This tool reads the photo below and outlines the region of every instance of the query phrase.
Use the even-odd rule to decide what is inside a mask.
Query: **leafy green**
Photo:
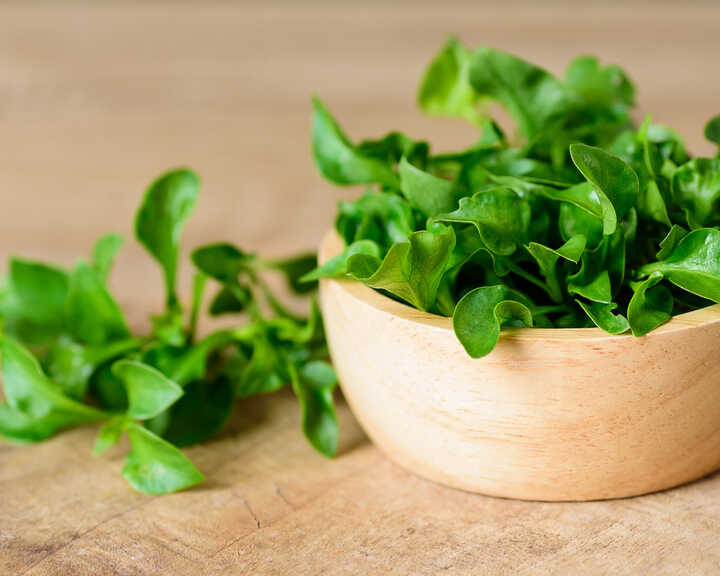
[[[93,455],[98,456],[102,454],[119,441],[129,423],[129,418],[125,415],[118,415],[107,421],[101,428],[98,433],[93,449]]]
[[[471,55],[456,38],[451,38],[441,50],[433,59],[426,70],[420,84],[417,97],[418,106],[429,115],[443,116],[464,118],[472,122],[478,122],[480,118],[477,108],[479,98],[470,84],[470,63]]]
[[[113,365],[113,372],[124,384],[128,393],[129,406],[127,412],[127,416],[132,419],[146,420],[154,417],[176,402],[183,393],[183,389],[177,384],[163,375],[162,373],[148,365],[136,361],[126,360],[120,360]]]
[[[57,267],[18,258],[10,258],[9,271],[3,296],[0,300],[0,314],[3,318],[4,331],[32,344],[44,344],[58,336],[63,327],[66,301],[69,287],[68,273]]]
[[[285,276],[288,287],[294,292],[298,294],[303,294],[311,292],[316,288],[316,285],[305,280],[306,276],[317,267],[317,255],[314,253],[306,253],[290,258],[285,259],[268,261],[263,263],[265,267],[278,270]]]
[[[313,133],[312,142],[314,157],[318,168],[328,180],[340,185],[378,183],[392,186],[397,184],[397,177],[391,165],[387,162],[365,153],[354,146],[337,124],[323,103],[318,98],[313,98]]]
[[[716,144],[720,145],[720,115],[716,115],[708,121],[704,129],[704,135],[707,140]]]
[[[659,284],[664,276],[658,272],[653,272],[646,280],[633,284],[634,294],[628,305],[628,321],[634,336],[643,336],[666,322],[670,319],[673,306],[673,299],[672,294],[668,288]]]
[[[522,135],[532,141],[556,121],[568,105],[567,94],[558,80],[542,69],[512,55],[487,47],[480,47],[473,53],[470,70],[470,81],[477,96],[493,98],[500,102],[515,121]]]
[[[627,319],[620,314],[614,314],[613,312],[617,307],[617,303],[585,302],[578,300],[577,302],[596,326],[611,334],[621,334],[627,331],[630,327]]]
[[[332,399],[332,385],[322,380],[329,372],[322,367],[327,354],[319,308],[312,298],[308,318],[293,312],[278,298],[264,278],[264,273],[282,273],[290,289],[300,294],[312,292],[317,282],[300,283],[317,265],[315,254],[266,261],[223,241],[197,248],[191,255],[196,268],[190,305],[186,315],[177,286],[181,233],[198,197],[199,179],[187,169],[165,173],[148,188],[136,217],[136,237],[162,268],[166,283],[166,309],[150,318],[153,330],[147,336],[133,336],[106,280],[123,239],[114,233],[101,237],[93,247],[90,263],[80,260],[70,272],[51,264],[11,258],[8,277],[0,280],[0,355],[4,403],[0,403],[0,437],[15,442],[38,442],[69,426],[102,422],[93,453],[101,454],[128,432],[133,447],[122,473],[136,490],[148,493],[166,493],[201,482],[202,476],[176,447],[201,442],[220,432],[228,420],[236,399],[279,390],[300,375],[296,389],[303,412],[303,429],[311,444],[327,456],[336,452],[337,426]],[[348,229],[359,223],[358,235],[374,232],[371,224],[391,220],[379,230],[383,242],[401,238],[407,240],[415,227],[411,208],[399,197],[385,202],[368,198],[355,214],[348,213]],[[405,156],[421,163],[428,147],[396,133],[378,141],[366,141],[357,146],[360,154],[396,164]],[[240,326],[217,329],[196,338],[207,283],[216,281],[219,285],[209,307],[210,315],[247,311],[246,322]],[[359,240],[358,249],[379,256],[383,249],[371,240]]]
[[[696,158],[681,166],[674,172],[672,184],[673,195],[680,207],[684,209],[690,229],[700,228],[712,222],[720,221],[720,159]]]
[[[238,277],[242,271],[246,270],[254,256],[245,253],[233,245],[226,243],[218,243],[204,246],[193,251],[191,257],[193,262],[197,268],[207,275],[223,283],[233,283],[237,281]]]
[[[350,274],[362,280],[369,286],[387,291],[422,310],[428,310],[434,303],[440,281],[445,270],[455,244],[455,237],[453,229],[449,227],[443,227],[436,232],[420,231],[410,235],[409,242],[394,244],[382,261],[375,257],[364,254],[356,254],[349,258],[347,266]]]
[[[185,385],[183,396],[169,408],[168,424],[163,434],[164,438],[176,446],[186,446],[207,440],[222,430],[230,415],[233,406],[234,394],[232,383],[228,378],[222,377],[209,381],[197,380]]]
[[[356,200],[340,202],[335,227],[345,244],[344,251],[310,273],[308,279],[349,276],[419,309],[454,317],[456,335],[472,356],[479,357],[493,350],[503,322],[558,328],[597,326],[612,334],[645,334],[677,314],[719,300],[717,236],[720,232],[720,162],[719,158],[691,158],[680,136],[669,127],[653,123],[649,115],[638,127],[632,123],[636,89],[622,68],[584,55],[571,61],[562,79],[519,57],[485,46],[471,52],[454,37],[434,56],[419,85],[418,104],[426,114],[464,118],[480,130],[476,144],[435,154],[425,142],[416,142],[395,132],[383,142],[394,154],[373,155],[393,177],[354,179],[372,187]],[[506,138],[490,114],[492,101],[500,104],[516,125],[516,138]],[[707,139],[720,145],[720,120],[713,118],[705,128]],[[441,224],[454,231],[455,243],[441,244],[436,237]],[[325,178],[339,182],[322,167],[324,159],[313,152]],[[431,247],[422,252],[412,245],[421,238]],[[377,142],[365,152],[382,148]],[[337,121],[331,124],[342,135]]]
[[[485,191],[481,191],[469,198],[464,198],[460,200],[459,208],[452,212],[438,215],[434,221],[473,224],[477,229],[485,246],[492,252],[499,255],[511,255],[516,249],[518,245],[526,241],[531,215],[530,205],[516,193],[507,188],[496,188]]]
[[[43,362],[48,375],[55,383],[59,385],[65,394],[77,399],[83,399],[91,376],[99,366],[117,357],[126,355],[140,348],[140,342],[129,338],[95,346],[81,344],[66,336],[61,336],[49,351]]]
[[[0,432],[3,436],[24,441],[36,441],[46,438],[58,430],[74,425],[93,422],[106,418],[107,414],[64,395],[58,386],[45,375],[39,363],[29,350],[13,339],[4,335],[0,342],[0,357],[2,361],[1,373],[6,403],[4,423],[0,428]]]
[[[637,202],[639,184],[637,176],[631,167],[621,159],[606,152],[601,149],[577,143],[570,146],[570,154],[574,163],[583,175],[594,187],[596,192],[599,196],[603,212],[604,228],[604,233],[608,235],[614,233],[617,224]]]
[[[399,172],[401,180],[400,189],[412,207],[416,209],[425,216],[435,216],[442,213],[453,211],[458,205],[459,192],[456,185],[446,180],[425,172],[413,166],[404,157],[399,164]]]
[[[118,251],[122,248],[124,241],[123,237],[117,234],[111,233],[99,238],[93,247],[92,254],[92,267],[95,271],[99,279],[104,283],[106,282]]]
[[[586,55],[572,61],[562,79],[517,57],[487,47],[471,52],[452,38],[428,67],[418,92],[418,104],[428,114],[466,118],[479,132],[474,144],[437,154],[427,142],[393,131],[374,139],[352,142],[317,97],[313,101],[312,146],[315,163],[325,178],[339,185],[367,184],[359,198],[339,202],[335,226],[345,248],[318,267],[314,254],[268,260],[223,241],[199,247],[192,252],[195,274],[188,309],[178,279],[181,235],[199,196],[199,178],[187,168],[165,173],[148,187],[135,219],[135,237],[158,263],[164,276],[166,307],[152,316],[150,334],[133,335],[107,281],[122,239],[113,233],[98,239],[89,258],[70,268],[13,257],[6,277],[0,280],[0,355],[4,401],[0,405],[0,436],[14,442],[38,442],[71,425],[102,423],[93,452],[103,453],[127,432],[132,446],[122,473],[135,489],[150,494],[177,491],[199,483],[204,477],[177,448],[208,439],[222,430],[236,401],[291,386],[299,402],[304,435],[317,451],[330,457],[337,452],[339,431],[333,396],[338,379],[329,363],[320,310],[312,297],[307,315],[281,301],[265,275],[282,274],[290,291],[310,294],[320,278],[352,278],[421,310],[451,316],[456,336],[471,357],[480,358],[492,352],[504,327],[581,328],[596,326],[609,333],[645,335],[678,313],[720,302],[720,166],[717,158],[691,158],[679,134],[647,117],[638,128],[632,121],[635,89],[623,70]],[[516,123],[518,135],[508,138],[490,114],[492,101],[499,103]],[[209,330],[199,316],[207,310],[212,316],[242,312],[237,324]],[[720,121],[714,117],[705,128],[708,140],[720,144]]]
[[[320,266],[304,275],[301,279],[304,282],[310,282],[321,278],[340,277],[347,274],[347,267],[349,259],[356,254],[361,254],[379,259],[380,257],[380,248],[373,240],[359,240],[349,245],[339,254],[330,258]]]
[[[333,402],[333,391],[337,383],[337,378],[331,366],[325,362],[319,361],[313,361],[304,365],[293,377],[293,388],[300,402],[302,414],[302,425],[306,436],[314,447],[321,453],[328,457],[334,456],[337,450],[338,440],[338,424]]]
[[[641,276],[648,276],[655,272],[659,272],[670,282],[691,293],[716,302],[720,302],[720,229],[708,229],[704,228],[695,230],[683,237],[665,259],[642,266],[638,271]]]
[[[516,320],[529,327],[533,326],[533,318],[531,310],[532,304],[521,294],[501,285],[479,287],[467,293],[458,303],[453,314],[453,327],[460,342],[471,357],[480,358],[490,353],[497,343],[500,333],[500,329],[503,324]]]
[[[200,182],[194,172],[186,169],[180,169],[165,173],[151,184],[147,190],[142,204],[137,212],[135,222],[135,232],[139,241],[159,263],[163,270],[166,287],[166,298],[169,309],[179,305],[176,290],[177,272],[180,238],[186,221],[194,208],[199,192]]]
[[[128,426],[127,430],[133,450],[127,456],[122,473],[125,478],[136,490],[148,494],[162,494],[186,489],[202,482],[204,477],[183,453],[168,442],[159,437],[140,425],[133,423]]]
[[[102,280],[92,268],[81,261],[76,266],[71,275],[65,308],[66,325],[71,335],[78,341],[96,345],[103,344],[113,340],[130,338],[130,334],[121,310],[106,288]]]

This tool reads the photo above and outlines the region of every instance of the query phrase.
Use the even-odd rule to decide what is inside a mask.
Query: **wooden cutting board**
[[[425,62],[451,31],[470,44],[487,43],[524,55],[559,73],[572,55],[589,52],[626,65],[639,86],[640,110],[678,129],[697,153],[710,153],[700,134],[704,121],[719,110],[720,79],[713,58],[720,53],[720,5],[711,2],[670,5],[559,2],[490,4],[445,2],[397,3],[259,2],[253,3],[1,3],[0,7],[0,259],[15,253],[70,262],[87,253],[94,237],[111,230],[130,234],[131,218],[144,186],[160,171],[179,164],[193,165],[204,177],[204,193],[186,235],[185,249],[206,241],[228,240],[271,256],[315,245],[332,220],[336,200],[354,196],[358,190],[337,191],[319,180],[308,155],[309,94],[319,92],[354,137],[375,136],[391,128],[426,137],[446,148],[472,142],[475,133],[460,123],[420,118],[413,105],[414,88]],[[161,498],[132,493],[120,475],[125,445],[96,460],[90,456],[95,429],[74,430],[30,448],[0,445],[0,575],[36,575],[449,574],[720,574],[720,475],[672,491],[626,500],[577,504],[550,504],[494,499],[446,489],[406,473],[370,445],[345,405],[340,404],[341,450],[335,462],[316,455],[300,436],[298,407],[290,394],[239,402],[229,428],[216,440],[187,452],[209,479],[197,489]],[[161,309],[161,275],[136,245],[128,240],[111,282],[133,325],[145,329],[147,315]],[[182,280],[187,292],[190,271],[185,267]]]

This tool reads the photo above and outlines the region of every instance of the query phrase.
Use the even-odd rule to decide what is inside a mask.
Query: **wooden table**
[[[474,131],[458,122],[421,118],[414,107],[414,88],[424,65],[449,32],[457,33],[470,45],[486,43],[522,54],[558,72],[575,53],[597,53],[608,61],[622,61],[639,85],[639,115],[652,110],[656,120],[674,125],[698,154],[711,151],[700,135],[704,121],[719,110],[720,4],[539,3],[453,4],[449,2],[345,5],[288,1],[284,3],[72,3],[13,3],[0,5],[0,254],[16,253],[68,262],[87,253],[94,237],[111,229],[130,235],[131,217],[145,185],[162,170],[180,164],[192,165],[204,178],[204,192],[186,236],[185,250],[201,242],[225,239],[272,256],[315,245],[332,220],[336,200],[356,194],[356,189],[339,192],[316,176],[309,154],[309,94],[320,93],[353,136],[373,136],[393,127],[428,137],[444,148],[472,142]],[[126,445],[97,460],[89,457],[95,429],[73,430],[39,446],[0,446],[0,574],[56,575],[111,574],[629,574],[716,574],[720,572],[720,475],[675,490],[628,500],[574,504],[545,504],[494,499],[446,489],[405,473],[370,444],[346,407],[341,404],[342,448],[335,462],[315,455],[300,435],[297,405],[289,394],[239,403],[228,430],[217,439],[187,452],[209,479],[201,488],[160,498],[132,493],[119,474]],[[145,330],[147,314],[161,307],[162,293],[159,271],[132,241],[117,264],[113,285],[134,326]],[[182,283],[187,294],[189,269],[185,266]]]

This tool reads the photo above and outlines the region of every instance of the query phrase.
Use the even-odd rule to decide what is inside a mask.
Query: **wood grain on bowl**
[[[495,350],[483,359],[471,359],[456,339],[450,319],[420,311],[390,299],[358,282],[347,280],[321,280],[320,297],[331,355],[349,405],[369,435],[390,457],[416,473],[454,487],[491,495],[536,500],[585,500],[624,497],[660,490],[699,478],[720,466],[720,305],[677,316],[643,338],[609,335],[599,329],[505,329]],[[340,251],[343,243],[334,232],[323,240],[319,258],[323,262]]]

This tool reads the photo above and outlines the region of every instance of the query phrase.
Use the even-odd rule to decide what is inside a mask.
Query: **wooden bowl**
[[[720,305],[680,315],[645,337],[612,336],[598,329],[504,329],[496,349],[483,359],[471,359],[456,339],[450,319],[419,311],[390,299],[360,283],[347,280],[321,280],[320,297],[331,355],[346,399],[367,433],[390,457],[413,472],[449,486],[490,495],[533,500],[589,500],[631,496],[664,489],[702,477],[720,467]],[[321,263],[341,251],[342,242],[334,232],[325,237],[320,252]]]

